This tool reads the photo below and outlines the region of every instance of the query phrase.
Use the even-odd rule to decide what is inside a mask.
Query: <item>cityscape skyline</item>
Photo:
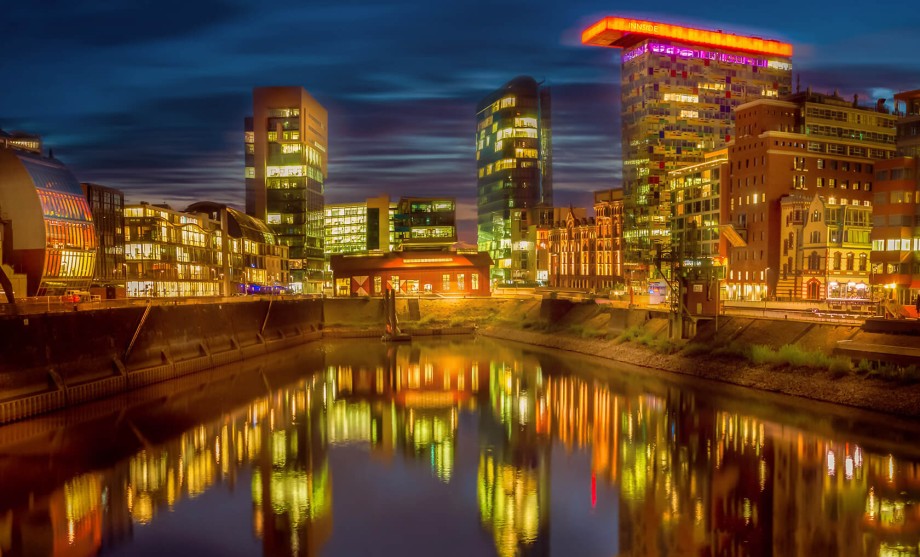
[[[0,92],[0,128],[36,133],[81,180],[123,189],[129,202],[166,202],[181,207],[197,199],[211,199],[242,208],[245,194],[241,118],[250,112],[252,87],[264,85],[305,86],[329,111],[329,177],[325,197],[330,204],[378,195],[445,195],[457,197],[458,231],[464,241],[475,241],[475,105],[485,94],[518,75],[532,75],[553,87],[556,205],[589,206],[591,191],[620,186],[619,52],[581,46],[579,38],[584,26],[613,11],[601,2],[578,2],[561,8],[544,1],[515,16],[517,26],[478,17],[488,5],[371,5],[354,2],[334,7],[247,6],[233,1],[209,0],[191,7],[169,1],[155,12],[98,5],[58,6],[51,12],[26,5],[11,6],[11,21],[18,23],[3,30],[4,51],[17,53],[0,59],[0,71],[24,79]],[[794,44],[793,77],[804,87],[865,99],[890,98],[894,92],[920,87],[920,63],[910,57],[911,32],[920,17],[907,11],[908,3],[872,13],[861,11],[858,25],[851,22],[845,4],[833,10],[795,5],[799,18],[787,18],[794,5],[779,3],[770,12],[733,10],[729,18],[714,4],[703,7],[664,2],[653,12],[616,11],[621,14],[757,35]],[[810,27],[820,11],[822,30]],[[282,39],[286,32],[297,33],[298,41]],[[878,44],[887,45],[880,60]]]

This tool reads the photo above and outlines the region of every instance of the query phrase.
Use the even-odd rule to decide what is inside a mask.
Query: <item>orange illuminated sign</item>
[[[628,47],[646,37],[655,37],[730,50],[742,51],[787,57],[791,57],[793,53],[792,45],[778,41],[737,35],[715,31],[697,29],[657,22],[617,17],[607,17],[587,28],[582,34],[582,44],[619,48]]]

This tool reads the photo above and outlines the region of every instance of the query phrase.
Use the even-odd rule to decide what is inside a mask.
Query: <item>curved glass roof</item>
[[[263,221],[220,203],[208,201],[195,202],[187,208],[187,212],[207,213],[212,220],[219,220],[220,209],[226,209],[228,214],[228,232],[231,237],[246,239],[251,241],[273,245],[277,244],[274,234]]]

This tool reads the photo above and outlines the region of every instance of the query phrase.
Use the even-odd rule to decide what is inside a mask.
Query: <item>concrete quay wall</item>
[[[318,299],[263,300],[254,301],[180,305],[154,304],[146,306],[54,313],[0,316],[0,423],[16,420],[271,352],[320,338],[323,320],[323,301]]]
[[[325,336],[336,337],[375,338],[383,328],[384,316],[382,299],[288,299],[204,302],[192,304],[157,304],[77,311],[0,315],[0,423],[13,421],[291,347]],[[404,328],[416,334],[468,334],[488,326],[589,338],[608,343],[625,331],[641,329],[643,335],[663,339],[669,336],[668,312],[557,299],[519,298],[421,298],[397,300],[397,312]],[[840,347],[861,355],[879,346],[902,353],[915,349],[916,336],[868,332],[853,324],[815,323],[734,316],[700,324],[693,342],[709,345],[766,345],[776,348],[791,343],[812,351],[851,356]]]

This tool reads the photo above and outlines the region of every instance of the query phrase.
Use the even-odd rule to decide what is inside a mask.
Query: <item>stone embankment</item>
[[[838,341],[851,341],[869,345],[911,348],[917,346],[919,337],[869,332],[854,324],[835,324],[742,317],[725,317],[700,327],[695,338],[680,342],[669,341],[668,313],[634,309],[612,308],[590,303],[574,303],[560,300],[520,301],[515,307],[505,306],[494,320],[482,324],[478,334],[544,347],[581,353],[638,366],[810,399],[914,418],[920,417],[920,378],[887,379],[879,377],[868,368],[859,373],[860,362],[846,360],[839,355]],[[756,347],[768,352],[794,346],[797,352],[839,363],[850,370],[764,363],[756,363],[744,355]]]
[[[920,417],[920,388],[912,376],[884,379],[865,365],[857,366],[839,356],[838,341],[850,341],[861,346],[916,348],[918,337],[864,331],[858,326],[738,317],[725,318],[700,326],[694,339],[678,342],[670,341],[668,313],[554,299],[430,298],[398,299],[397,312],[403,329],[417,335],[479,333],[484,335],[597,356],[644,367],[905,416]],[[376,338],[383,332],[384,308],[380,299],[269,299],[190,304],[161,304],[82,311],[0,315],[0,424],[250,358],[325,337],[346,338]],[[831,359],[838,368],[758,362],[749,356],[752,348],[779,350],[791,346],[801,353]]]
[[[323,300],[300,299],[288,300],[261,300],[204,304],[153,304],[136,307],[0,316],[0,424],[81,403],[298,345],[321,336]]]

